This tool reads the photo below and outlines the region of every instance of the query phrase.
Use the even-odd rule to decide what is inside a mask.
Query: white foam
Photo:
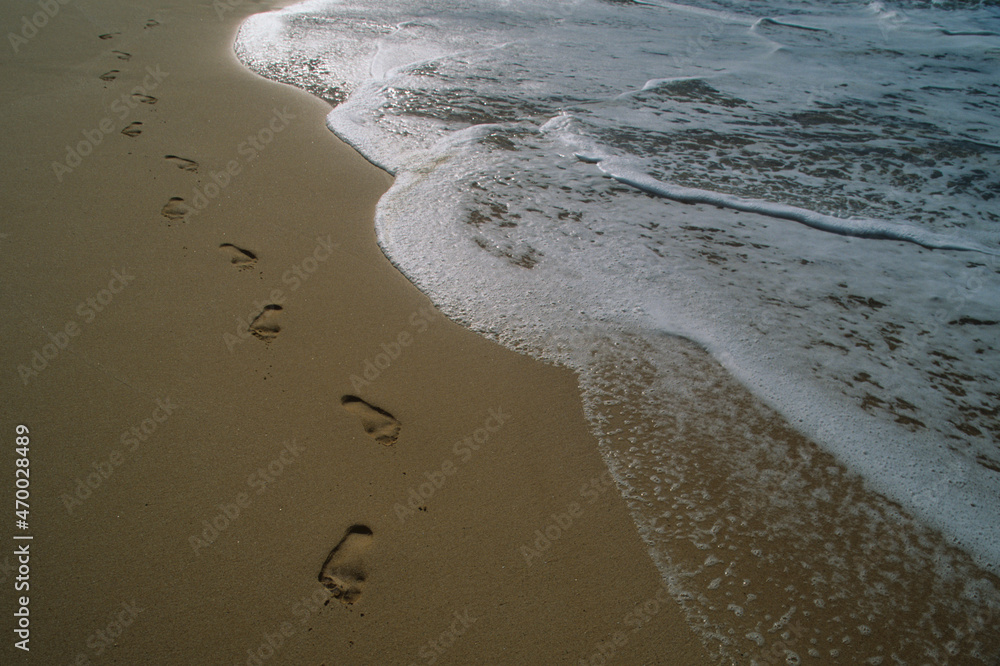
[[[674,185],[660,181],[630,166],[627,161],[615,158],[603,159],[577,154],[579,158],[597,163],[600,169],[617,180],[653,194],[689,204],[706,204],[783,219],[799,222],[815,229],[852,237],[882,240],[895,240],[913,243],[931,249],[971,251],[997,256],[997,250],[975,242],[957,240],[953,237],[926,231],[904,224],[869,218],[841,218],[783,204],[750,199],[713,191]]]
[[[318,2],[252,17],[240,31],[237,52],[255,70],[308,88],[328,85],[348,98],[329,114],[329,127],[397,179],[375,213],[379,244],[396,266],[450,316],[520,351],[565,363],[580,371],[589,415],[596,429],[602,420],[596,369],[611,358],[638,359],[659,370],[651,385],[671,388],[668,335],[682,335],[699,343],[754,392],[874,486],[967,549],[981,565],[1000,571],[1000,476],[982,463],[995,464],[997,421],[991,414],[1000,370],[995,321],[1000,320],[999,217],[991,197],[1000,171],[1000,151],[990,143],[1000,130],[991,10],[943,12],[797,3],[798,16],[783,17],[776,0],[748,3],[746,11],[768,9],[754,18],[720,0],[695,9],[670,5],[518,1],[503,3],[397,0],[372,6],[361,2]],[[655,429],[617,470],[625,489],[665,472],[671,454]],[[664,513],[656,501],[637,510],[637,522]],[[796,518],[808,523],[807,504],[835,492],[819,488]],[[666,419],[650,395],[645,419]],[[755,471],[762,479],[788,472],[779,466]],[[691,592],[674,580],[677,595]]]
[[[703,342],[740,377],[835,452],[851,460],[890,496],[908,504],[994,566],[1000,561],[1000,535],[958,489],[932,516],[912,497],[953,468],[941,463],[942,437],[958,438],[967,457],[991,454],[986,440],[956,431],[954,397],[924,378],[945,353],[958,376],[983,378],[954,387],[969,394],[989,390],[995,351],[977,349],[976,336],[948,325],[952,319],[990,320],[996,310],[995,272],[945,250],[967,250],[996,255],[996,226],[973,197],[935,195],[929,167],[907,168],[907,142],[918,140],[945,157],[933,163],[943,178],[967,178],[978,197],[983,179],[960,153],[978,150],[994,163],[979,129],[997,121],[973,103],[924,92],[918,102],[927,112],[948,113],[944,127],[919,118],[912,137],[879,136],[894,129],[869,108],[882,99],[884,113],[909,123],[907,109],[893,110],[895,96],[913,96],[934,82],[984,87],[982,74],[931,73],[909,85],[897,83],[911,63],[871,56],[885,70],[841,91],[868,47],[875,53],[890,18],[897,52],[911,59],[928,50],[926,24],[876,7],[877,20],[823,12],[791,21],[669,6],[622,10],[583,3],[489,6],[404,2],[378,9],[347,3],[314,2],[248,19],[236,44],[239,55],[259,70],[278,65],[293,79],[306,59],[349,98],[329,115],[330,128],[399,179],[378,210],[378,235],[391,260],[444,308],[503,340],[525,340],[529,349],[551,333],[601,321],[630,330],[678,332]],[[858,410],[864,392],[843,385],[860,372],[869,374],[876,400],[904,399],[927,427],[924,434],[898,428],[892,410]],[[684,210],[613,192],[573,157],[574,152],[595,160],[615,180],[694,206]],[[936,253],[919,255],[876,240],[848,243],[766,224],[766,217],[787,219],[838,235],[915,243]],[[869,350],[851,348],[844,359],[815,348],[815,339],[832,326],[850,326]],[[863,169],[865,160],[816,142],[825,137],[851,149],[857,133],[877,162],[901,171],[884,183]],[[885,344],[885,326],[900,326],[909,343],[886,361],[872,350]],[[856,45],[821,44],[815,57],[797,33],[859,37]],[[977,472],[983,482],[964,484],[964,492],[981,492],[979,507],[992,506],[1000,484]],[[702,225],[727,244],[679,238],[681,214],[695,227]],[[700,258],[712,254],[732,266],[753,286],[724,284],[725,273]],[[945,17],[953,31],[977,32],[977,36],[938,39],[986,40],[966,14]],[[905,220],[826,213],[844,206],[903,215]],[[762,340],[746,337],[746,323],[785,322]],[[847,453],[875,435],[881,440],[864,461]],[[701,209],[706,204],[764,216],[738,219]],[[757,381],[783,356],[783,381]],[[786,84],[767,74],[773,66],[797,68]],[[775,51],[756,34],[766,24],[768,41],[787,42],[793,49]],[[893,459],[907,471],[890,484],[884,471]],[[491,286],[483,299],[467,277],[478,274]],[[796,323],[795,299],[811,313],[808,327]],[[793,204],[797,197],[818,197],[819,209]],[[922,321],[936,324],[931,344],[919,329]],[[808,173],[821,160],[829,160],[825,178]],[[575,215],[581,224],[551,223],[561,213]],[[479,225],[465,224],[472,210],[486,210]],[[774,264],[800,285],[772,276]],[[573,150],[573,137],[588,142],[587,150]],[[688,40],[682,56],[668,45]],[[751,166],[758,161],[775,163],[772,171]],[[514,150],[493,149],[492,137]],[[799,144],[789,150],[764,141]],[[731,247],[755,247],[753,257]],[[751,165],[726,164],[730,155]],[[478,182],[481,197],[467,190]]]

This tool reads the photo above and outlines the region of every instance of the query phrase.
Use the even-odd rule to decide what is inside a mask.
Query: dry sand
[[[30,654],[17,651],[9,628],[2,645],[3,663],[255,664],[254,651],[279,664],[574,663],[603,649],[618,663],[710,664],[703,647],[661,589],[661,580],[618,494],[606,484],[605,467],[583,417],[574,375],[509,352],[446,320],[387,261],[374,242],[373,207],[391,180],[331,135],[324,125],[326,103],[243,70],[230,49],[241,18],[266,6],[244,2],[219,17],[209,2],[78,2],[65,4],[23,43],[3,45],[3,225],[3,433],[12,448],[18,422],[30,427],[30,544]],[[7,3],[1,24],[17,34],[38,7],[33,3]],[[399,354],[362,384],[350,380],[401,342]],[[13,574],[4,567],[3,604],[8,620],[17,608]],[[78,163],[66,150],[85,141],[97,144]],[[3,505],[13,506],[14,479],[7,466]],[[538,530],[558,537],[533,556]],[[211,199],[197,215],[179,216],[200,198]],[[653,612],[640,620],[631,612],[643,603]],[[412,491],[426,495],[404,514]],[[318,582],[321,570],[340,600]],[[601,493],[580,495],[593,480]]]

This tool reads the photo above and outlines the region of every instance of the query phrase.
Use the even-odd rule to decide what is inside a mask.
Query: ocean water
[[[448,315],[507,346],[578,370],[588,418],[650,552],[697,632],[720,659],[732,663],[995,663],[1000,647],[1000,342],[1000,5],[988,2],[632,1],[318,0],[249,18],[237,36],[236,53],[249,68],[330,101],[329,128],[397,179],[376,210],[378,240],[392,262]],[[795,428],[774,428],[774,412]]]

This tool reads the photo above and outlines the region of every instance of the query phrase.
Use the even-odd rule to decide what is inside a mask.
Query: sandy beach
[[[0,384],[3,433],[12,450],[25,436],[30,514],[6,518],[2,608],[28,631],[5,635],[0,661],[13,664],[651,664],[784,663],[791,646],[805,657],[811,629],[789,633],[775,616],[768,651],[724,662],[672,594],[633,519],[639,498],[622,499],[582,406],[575,374],[514,353],[445,318],[386,258],[376,242],[373,211],[393,180],[335,137],[323,124],[330,105],[300,90],[259,77],[238,63],[231,46],[244,17],[286,3],[147,1],[53,4],[50,16],[32,2],[0,9],[10,34],[0,64],[4,85],[4,218],[0,229],[4,354]],[[803,487],[844,474],[843,498],[867,497],[865,486],[753,397],[698,348],[681,345],[676,376],[714,388],[672,405],[690,415],[726,413],[734,428],[710,436],[742,442],[746,432],[782,441],[804,464]],[[898,637],[914,626],[960,624],[959,638],[928,635],[927,641],[959,640],[986,655],[1000,652],[997,615],[966,617],[967,607],[933,608],[941,588],[932,569],[914,569],[905,543],[872,556],[892,582],[885,605],[898,601],[897,626],[873,626],[888,664]],[[829,573],[800,565],[801,544],[774,544],[776,566],[754,570],[777,591]],[[976,575],[1000,584],[938,535],[917,530],[920,553],[946,553]],[[861,515],[835,524],[848,552],[872,528]],[[607,456],[625,447],[638,419],[625,405]],[[808,663],[848,663],[869,646],[845,643]],[[0,495],[15,507],[15,463],[9,463]],[[679,563],[708,563],[704,550],[677,548]],[[28,559],[25,591],[16,589],[20,552]],[[708,434],[688,451],[713,460]],[[841,622],[834,612],[816,608],[815,624]],[[708,472],[707,485],[721,489],[735,482]],[[777,519],[778,507],[760,508],[761,522]],[[845,599],[859,593],[832,575]]]
[[[303,92],[258,78],[237,63],[230,46],[241,19],[263,4],[127,3],[66,4],[5,56],[5,222],[2,229],[5,358],[3,420],[12,447],[17,423],[30,429],[30,560],[30,653],[3,642],[4,663],[247,664],[571,663],[601,652],[623,663],[708,663],[703,648],[667,595],[588,432],[572,375],[505,350],[444,319],[387,261],[375,244],[372,209],[391,179],[337,140],[323,125],[327,104]],[[365,403],[390,414],[400,425],[397,441],[388,446],[365,433]],[[322,568],[344,587],[343,602],[318,581]],[[4,609],[17,610],[12,574],[5,573]],[[4,26],[23,26],[20,7],[4,9]],[[14,479],[2,490],[13,505]]]

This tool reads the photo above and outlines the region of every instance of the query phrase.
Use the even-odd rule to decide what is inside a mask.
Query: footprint
[[[231,263],[242,269],[251,268],[256,261],[257,257],[253,252],[238,247],[229,243],[222,243],[219,247],[230,259]]]
[[[160,23],[159,21],[154,19],[148,19],[144,25],[144,29],[147,29],[155,27],[161,24]]]
[[[346,395],[341,400],[342,406],[351,413],[359,417],[365,432],[383,445],[390,446],[397,441],[402,425],[389,413],[364,401],[356,396]]]
[[[164,159],[171,161],[176,166],[181,169],[193,172],[197,172],[198,167],[198,163],[192,160],[173,155],[166,155]]]
[[[166,218],[175,221],[180,220],[184,220],[188,213],[188,207],[183,198],[175,197],[171,197],[161,210],[161,215]]]
[[[120,72],[119,70],[111,70],[99,76],[100,79],[106,81],[111,81],[115,80]]]
[[[158,103],[158,98],[151,96],[137,93],[133,93],[131,96],[133,100],[143,103],[152,105]]]
[[[99,39],[105,40],[109,40],[113,38],[114,36],[122,34],[119,32],[114,32],[112,33],[108,33],[100,35],[99,34]]]
[[[131,54],[118,50],[114,50],[110,53],[116,54],[117,58],[124,61],[128,61],[131,57]]]
[[[132,123],[121,131],[122,134],[130,137],[134,137],[141,134],[141,129],[142,123],[137,121]]]
[[[264,305],[263,311],[250,323],[249,332],[263,341],[268,342],[276,338],[281,329],[278,320],[278,313],[283,309],[282,306],[275,304]]]
[[[330,553],[319,574],[319,581],[337,598],[346,605],[354,604],[361,595],[366,579],[363,556],[370,547],[373,539],[372,530],[365,525],[352,525],[341,540]]]

